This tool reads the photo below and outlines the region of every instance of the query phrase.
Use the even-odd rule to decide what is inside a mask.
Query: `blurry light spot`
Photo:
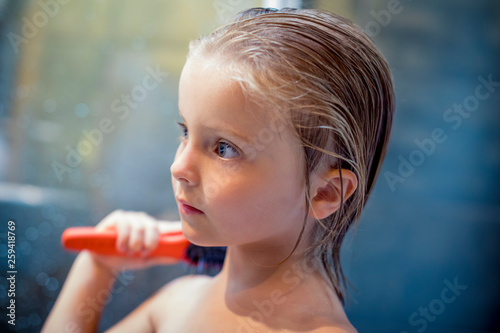
[[[56,210],[54,206],[52,205],[44,205],[41,210],[41,212],[42,216],[48,219],[52,219],[53,218],[55,214],[55,210]]]
[[[30,254],[32,249],[30,243],[26,241],[23,241],[18,245],[20,253],[23,255],[28,255]]]
[[[66,219],[64,215],[60,214],[56,214],[53,218],[52,220],[55,227],[63,227],[66,223]]]
[[[50,98],[47,98],[43,103],[43,108],[46,112],[50,113],[55,111],[57,107],[57,103],[54,99]]]
[[[45,286],[49,277],[45,272],[41,272],[36,275],[36,280],[37,284],[41,286]]]
[[[38,225],[38,230],[40,234],[40,235],[45,236],[49,236],[52,232],[52,227],[49,223],[44,221]]]
[[[132,40],[132,45],[133,49],[137,50],[141,50],[145,48],[146,44],[146,39],[140,35]]]
[[[29,322],[26,316],[21,316],[17,318],[16,325],[16,330],[23,329],[25,329],[29,327]]]
[[[54,274],[57,270],[58,266],[55,260],[49,259],[44,262],[43,269],[46,273],[50,274]]]
[[[38,231],[36,228],[32,227],[28,227],[25,232],[25,237],[30,241],[34,241],[38,239],[39,235]]]
[[[89,108],[86,103],[81,103],[77,105],[76,105],[74,109],[75,115],[80,118],[85,118],[89,113]]]
[[[52,291],[56,291],[59,287],[59,283],[57,279],[53,277],[51,277],[47,279],[45,286],[48,290]]]
[[[55,298],[56,294],[57,296],[57,291],[51,291],[46,288],[42,288],[44,289],[40,289],[42,290],[42,294],[47,298]]]
[[[36,313],[31,313],[28,318],[28,320],[31,326],[37,326],[41,324],[41,320],[40,316]]]

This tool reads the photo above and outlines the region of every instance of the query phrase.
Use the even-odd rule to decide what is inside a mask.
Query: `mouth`
[[[200,210],[188,204],[187,203],[185,200],[180,199],[176,200],[178,201],[179,212],[184,215],[197,215],[204,214],[203,211]]]

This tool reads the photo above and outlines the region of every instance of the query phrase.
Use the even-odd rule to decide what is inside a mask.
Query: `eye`
[[[216,153],[222,158],[227,159],[231,159],[236,158],[240,156],[240,154],[237,149],[228,143],[221,141],[217,143],[216,148]]]
[[[188,131],[187,127],[184,123],[178,122],[177,123],[181,130],[181,134],[180,138],[182,139],[186,139],[188,136]]]

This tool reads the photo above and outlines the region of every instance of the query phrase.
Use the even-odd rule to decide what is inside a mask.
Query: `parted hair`
[[[267,8],[252,8],[241,13],[232,21],[206,36],[191,42],[189,56],[213,57],[229,69],[241,84],[246,94],[272,111],[279,112],[296,134],[303,146],[303,157],[304,178],[307,190],[305,197],[307,209],[304,221],[305,226],[310,201],[309,192],[311,173],[326,162],[330,168],[349,169],[357,175],[358,187],[349,199],[342,198],[342,205],[336,212],[326,218],[316,221],[312,234],[310,256],[317,256],[326,270],[333,287],[340,299],[344,301],[345,279],[340,262],[340,249],[344,238],[351,225],[359,220],[363,208],[374,185],[387,149],[395,104],[395,99],[389,66],[380,52],[371,40],[349,20],[329,12],[320,10],[287,8],[279,10]],[[302,237],[302,232],[296,245]]]

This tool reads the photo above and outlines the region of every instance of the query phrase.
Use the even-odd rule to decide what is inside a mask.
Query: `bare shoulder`
[[[154,300],[155,306],[151,307],[151,318],[157,328],[166,320],[169,320],[169,314],[176,314],[176,318],[181,313],[187,313],[190,308],[198,298],[202,291],[212,279],[211,277],[199,275],[188,275],[176,279],[168,283],[163,287],[153,296]]]
[[[343,319],[338,318],[329,318],[325,320],[325,318],[321,318],[321,316],[314,318],[310,318],[309,322],[310,324],[305,327],[301,327],[310,333],[358,333],[356,329],[352,325],[347,318]],[[298,331],[303,331],[302,329]]]
[[[186,275],[188,276],[183,276],[179,278],[175,279],[168,283],[158,291],[159,295],[165,294],[165,296],[173,297],[179,294],[185,296],[184,292],[188,290],[194,290],[192,288],[203,287],[213,279],[209,276],[201,275]]]
[[[356,329],[351,325],[349,326],[341,327],[335,326],[337,327],[322,327],[314,330],[309,333],[358,333]]]
[[[188,296],[199,294],[199,290],[205,287],[212,279],[212,278],[208,276],[198,275],[188,275],[176,279],[168,283],[157,292],[155,298],[164,305],[171,305],[169,304],[177,305],[175,301],[180,300],[185,301]]]
[[[345,312],[344,307],[335,291],[331,287],[321,276],[311,275],[310,279],[305,279],[302,284],[291,293],[287,295],[288,307],[283,308],[285,315],[289,322],[293,323],[297,331],[313,333],[357,333],[357,331],[350,322]]]

